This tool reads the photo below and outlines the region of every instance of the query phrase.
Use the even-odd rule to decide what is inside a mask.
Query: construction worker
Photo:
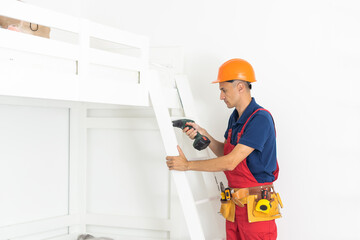
[[[224,136],[226,141],[221,142],[214,139],[206,130],[195,123],[187,123],[191,128],[186,127],[183,131],[193,140],[197,132],[208,137],[211,141],[209,147],[218,158],[204,160],[188,161],[178,145],[179,156],[166,156],[167,165],[170,170],[188,171],[188,170],[213,172],[224,171],[231,193],[231,200],[222,200],[221,213],[226,219],[226,229],[227,239],[238,239],[249,240],[266,239],[273,240],[277,238],[277,227],[274,219],[281,217],[278,206],[282,206],[279,194],[274,191],[273,183],[277,178],[279,169],[277,162],[276,151],[275,128],[272,116],[268,111],[259,106],[251,96],[251,83],[256,82],[253,68],[248,62],[242,59],[231,59],[219,67],[218,78],[212,83],[219,83],[220,99],[224,101],[228,108],[235,108],[229,119],[228,126]]]

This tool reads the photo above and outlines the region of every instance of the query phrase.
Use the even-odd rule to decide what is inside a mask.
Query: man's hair
[[[234,86],[238,83],[240,82],[244,84],[247,89],[250,90],[252,89],[252,86],[250,82],[245,81],[236,79],[237,80],[233,80],[227,81],[233,83],[233,87]]]

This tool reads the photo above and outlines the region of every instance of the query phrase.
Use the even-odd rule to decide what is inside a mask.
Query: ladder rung
[[[215,200],[217,200],[221,197],[217,196],[215,196],[213,197],[207,198],[196,201],[195,202],[196,206],[197,205],[209,202]]]

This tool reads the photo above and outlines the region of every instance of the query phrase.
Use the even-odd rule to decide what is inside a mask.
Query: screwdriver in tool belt
[[[221,196],[221,201],[227,201],[225,194],[225,188],[222,182],[220,182]]]

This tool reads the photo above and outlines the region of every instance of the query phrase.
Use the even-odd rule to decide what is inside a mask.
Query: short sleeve
[[[275,131],[272,131],[274,128],[273,122],[271,117],[269,114],[269,117],[263,114],[255,114],[251,120],[250,120],[245,128],[244,132],[240,139],[238,143],[241,144],[251,147],[258,150],[258,151],[262,152],[263,149],[266,142],[270,136]]]
[[[224,135],[225,141],[228,137],[228,132],[230,128],[230,127],[232,124],[231,117],[228,122],[228,125]]]

